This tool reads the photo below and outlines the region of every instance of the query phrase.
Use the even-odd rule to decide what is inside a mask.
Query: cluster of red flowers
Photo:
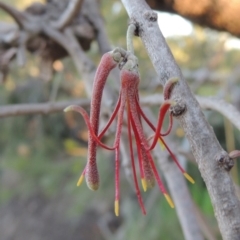
[[[82,107],[78,106],[70,106],[65,109],[65,112],[73,110],[79,112],[83,117],[89,130],[88,147],[88,160],[85,168],[77,184],[79,186],[85,176],[88,187],[92,190],[97,190],[99,185],[99,178],[96,160],[97,145],[109,150],[115,151],[115,215],[119,216],[119,202],[120,194],[119,181],[120,155],[119,151],[121,134],[123,122],[124,111],[126,108],[127,114],[127,121],[131,161],[136,192],[143,214],[146,214],[138,183],[134,157],[132,139],[134,134],[135,139],[142,186],[145,192],[149,186],[149,188],[153,187],[156,181],[161,191],[172,208],[174,205],[163,184],[156,168],[151,152],[159,141],[163,144],[184,175],[190,182],[194,183],[193,179],[189,176],[179,164],[175,156],[171,151],[162,137],[170,133],[172,125],[172,117],[171,113],[169,127],[166,133],[162,134],[161,130],[164,118],[170,107],[176,103],[169,99],[172,87],[177,82],[177,78],[173,78],[168,81],[164,88],[164,101],[160,108],[159,113],[157,127],[154,126],[144,113],[140,105],[139,100],[138,86],[140,81],[137,58],[131,53],[127,52],[122,49],[118,48],[113,51],[104,54],[99,65],[95,76],[91,102],[90,117]],[[120,67],[121,88],[118,101],[114,110],[108,122],[102,131],[99,134],[99,122],[102,94],[108,76],[111,70],[118,66]],[[117,127],[114,144],[111,148],[100,141],[101,139],[112,123],[117,115]],[[142,125],[142,119],[148,124],[154,133],[152,142],[145,136]]]

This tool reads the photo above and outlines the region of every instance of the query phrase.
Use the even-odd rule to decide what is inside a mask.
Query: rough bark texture
[[[232,0],[202,0],[197,2],[193,0],[147,0],[147,1],[151,8],[160,11],[164,11],[178,14],[198,24],[222,31],[226,31],[238,37],[240,36],[240,23],[239,19],[240,5],[240,1]]]
[[[162,84],[172,77],[178,77],[180,81],[173,90],[172,98],[179,103],[176,107],[185,106],[185,112],[179,115],[178,119],[190,143],[193,154],[198,164],[199,169],[208,189],[215,213],[223,239],[228,240],[235,240],[240,239],[240,204],[235,192],[233,183],[228,171],[232,168],[233,162],[228,155],[222,148],[216,138],[211,126],[206,121],[198,103],[194,97],[185,81],[181,72],[173,57],[159,28],[157,22],[157,14],[153,12],[143,0],[136,1],[130,0],[122,0],[125,7],[131,20],[138,28],[138,34],[141,38]]]

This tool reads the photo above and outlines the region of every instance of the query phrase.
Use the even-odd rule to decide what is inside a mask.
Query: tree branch
[[[18,40],[19,44],[17,53],[17,62],[20,67],[24,66],[24,65],[26,61],[26,45],[28,38],[29,40],[29,36],[28,32],[22,31],[21,30],[19,34],[19,38]]]
[[[87,17],[94,27],[96,31],[96,39],[98,43],[100,51],[102,54],[111,50],[111,47],[106,32],[103,19],[99,11],[99,7],[96,0],[88,0],[89,10],[90,8],[90,13]]]
[[[1,2],[0,3],[0,8],[7,12],[10,16],[12,16],[16,23],[18,24],[19,28],[23,28],[24,26],[24,22],[22,21],[24,21],[26,17],[23,13],[19,11],[15,8],[5,3]]]
[[[218,112],[228,119],[239,131],[240,129],[240,123],[239,121],[240,117],[240,113],[236,107],[222,99],[219,99],[211,97],[207,97],[195,96],[200,105],[202,109],[211,110],[217,111]],[[154,95],[147,96],[140,99],[141,103],[141,104],[146,105],[150,105],[150,106],[162,104],[163,102],[163,96],[160,94],[152,94]]]
[[[159,156],[159,149],[155,154],[158,158],[158,162],[161,169],[167,182],[168,187],[176,207],[177,214],[186,240],[202,240],[204,239],[201,232],[196,216],[194,205],[185,180],[183,176],[179,170],[174,162],[165,155]]]
[[[60,106],[65,106],[65,102],[57,102],[53,104],[51,103],[27,104],[18,104],[0,107],[0,117],[5,117],[19,115],[35,114],[36,113],[50,114],[50,113],[64,110]],[[238,120],[240,117],[240,112],[232,105],[223,100],[219,100],[219,99],[196,96],[196,100],[197,99],[202,109],[208,109],[214,110],[220,113],[228,119],[234,126],[240,130],[240,124]],[[159,105],[163,103],[163,96],[160,94],[152,94],[154,95],[142,97],[140,100],[141,104],[145,106],[150,106]],[[75,103],[80,105],[83,103],[87,107],[87,101],[91,101],[86,99],[81,99],[77,100],[72,100],[66,101],[66,104],[71,105]],[[40,113],[38,109],[42,109]],[[59,104],[59,107],[55,107],[58,105]],[[36,108],[36,110],[33,109]]]
[[[0,118],[3,117],[7,117],[23,115],[34,114],[48,114],[63,111],[63,109],[70,105],[74,105],[75,104],[80,105],[84,107],[88,107],[90,103],[90,100],[86,99],[80,99],[78,100],[72,100],[57,102],[38,103],[34,104],[33,103],[27,104],[15,104],[7,105],[0,107]]]
[[[50,23],[52,27],[57,29],[59,30],[63,29],[71,23],[71,22],[76,16],[79,12],[81,8],[83,1],[84,0],[70,0],[68,6],[57,21],[53,21]]]
[[[18,26],[11,24],[0,23],[0,48],[1,54],[0,58],[4,55],[1,53],[9,50],[7,49],[14,47],[18,48],[18,51],[16,55],[18,63],[23,64],[25,60],[25,51],[33,52],[39,55],[43,61],[50,62],[60,59],[66,56],[68,51],[63,47],[56,38],[53,40],[50,35],[49,38],[45,36],[45,28],[52,30],[58,31],[62,34],[62,29],[52,28],[51,21],[56,18],[59,20],[55,22],[59,28],[68,26],[74,29],[74,33],[78,43],[82,47],[84,51],[89,50],[92,41],[96,38],[93,26],[89,23],[88,16],[92,11],[89,7],[88,1],[78,0],[72,0],[70,1],[48,1],[44,4],[36,3],[31,5],[23,11],[20,11],[4,3],[0,2],[0,9],[2,8],[14,18]],[[50,65],[42,64],[42,66],[48,66],[47,73],[51,73]],[[3,68],[2,75],[4,76],[8,73]],[[63,13],[62,17],[58,18],[59,13]],[[80,7],[82,7],[83,11],[80,11]]]
[[[178,66],[175,61],[171,52],[157,24],[157,14],[153,12],[143,0],[133,1],[135,0],[122,0],[130,18],[135,23],[138,28],[138,32],[153,64],[162,84],[172,77],[179,77],[179,82],[173,90],[172,99],[178,103],[175,108],[174,111],[189,141],[195,158],[202,176],[205,182],[211,199],[222,236],[224,240],[235,240],[240,239],[240,203],[235,193],[234,187],[229,171],[233,165],[233,161],[222,148],[217,140],[212,128],[207,122],[197,101],[192,94]],[[177,111],[185,109],[185,112]]]
[[[199,208],[196,204],[194,204],[195,212],[196,212],[197,220],[204,235],[207,240],[217,240],[217,236],[219,231],[220,230],[216,229],[213,230],[209,224],[206,217],[203,214]]]
[[[223,100],[224,99],[209,98],[197,96],[197,99],[203,109],[211,109],[216,111],[220,113],[228,119],[234,126],[240,130],[240,120],[239,122],[240,117],[240,113],[235,106]]]

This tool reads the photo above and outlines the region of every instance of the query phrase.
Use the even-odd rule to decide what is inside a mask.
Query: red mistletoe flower
[[[161,191],[172,208],[174,205],[163,184],[156,168],[151,152],[159,141],[163,144],[183,174],[190,182],[194,183],[193,179],[182,168],[162,137],[170,133],[172,125],[172,117],[171,113],[169,127],[166,133],[162,134],[161,130],[164,118],[170,107],[175,104],[173,101],[169,100],[173,85],[177,82],[176,78],[170,79],[166,84],[164,88],[164,102],[160,107],[157,126],[155,127],[146,116],[141,108],[139,101],[138,85],[140,80],[138,68],[138,60],[134,55],[122,49],[118,48],[103,55],[95,76],[91,102],[90,117],[82,107],[74,105],[68,107],[64,110],[65,112],[73,110],[79,112],[83,117],[89,130],[88,147],[88,160],[85,168],[77,184],[79,186],[85,176],[88,187],[92,190],[97,190],[99,185],[99,178],[96,160],[97,145],[109,150],[115,151],[115,215],[119,216],[119,207],[120,191],[119,182],[120,160],[120,141],[123,122],[123,115],[126,108],[127,114],[127,122],[131,161],[135,187],[138,200],[143,214],[146,214],[138,183],[133,148],[132,139],[134,135],[137,150],[141,181],[144,192],[149,188],[153,187],[156,181]],[[120,76],[121,80],[121,87],[118,101],[114,110],[108,122],[101,132],[98,134],[100,109],[103,90],[108,76],[111,70],[118,65],[121,70]],[[117,127],[114,144],[111,148],[100,141],[101,139],[112,123],[117,115]],[[150,127],[154,133],[152,142],[145,136],[142,125],[142,118]]]

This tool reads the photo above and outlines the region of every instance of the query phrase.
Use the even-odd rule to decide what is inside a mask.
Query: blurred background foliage
[[[66,115],[60,112],[48,115],[35,115],[0,118],[0,213],[3,213],[5,207],[14,208],[17,202],[34,196],[38,198],[39,194],[46,200],[46,204],[58,205],[57,202],[61,202],[61,217],[71,221],[82,218],[86,219],[86,212],[94,208],[99,214],[100,223],[105,222],[104,217],[109,217],[109,208],[112,214],[110,219],[115,219],[113,215],[114,187],[114,157],[110,152],[98,150],[98,160],[100,168],[101,184],[99,191],[95,192],[89,191],[84,183],[80,188],[75,187],[77,180],[86,163],[87,143],[87,134],[85,125],[80,116],[73,114]],[[171,36],[167,40],[174,56],[185,74],[190,86],[196,94],[207,96],[220,96],[233,103],[239,108],[239,97],[236,92],[239,91],[240,76],[233,76],[234,69],[239,68],[240,58],[240,53],[239,49],[226,48],[226,41],[231,37],[225,33],[220,33],[194,25],[191,35],[184,36]],[[146,217],[142,216],[133,190],[122,171],[121,176],[121,217],[117,220],[112,220],[114,226],[109,227],[109,232],[102,225],[100,234],[103,239],[158,239],[171,240],[176,239],[181,240],[183,237],[175,210],[170,209],[159,192],[154,189],[143,194],[148,213]],[[39,79],[38,57],[29,54],[26,66],[19,68],[14,62],[5,83],[0,85],[0,104],[33,103],[85,97],[84,85],[74,68],[71,59],[67,58],[54,63],[55,75],[51,81],[45,82]],[[101,9],[104,17],[109,38],[113,47],[117,46],[125,47],[125,37],[128,19],[125,11],[119,1],[112,1],[102,0]],[[207,190],[195,164],[188,163],[188,172],[196,179],[196,184],[189,186],[194,201],[215,233],[219,237],[216,223]],[[162,88],[157,81],[157,76],[142,44],[139,38],[134,38],[135,53],[139,58],[139,63],[142,81],[140,87],[143,95],[161,92]],[[205,111],[206,116],[212,126],[222,146],[227,150],[240,149],[240,134],[218,113],[210,111]],[[6,0],[4,1],[22,9],[34,1],[30,0]],[[100,59],[96,43],[93,43],[88,55],[97,63]],[[175,133],[180,146],[185,139],[180,129],[176,127]],[[0,10],[0,21],[13,21],[10,17]],[[239,170],[237,166],[233,172],[236,184],[239,184],[238,176]],[[213,76],[202,81],[201,74],[207,72]]]

